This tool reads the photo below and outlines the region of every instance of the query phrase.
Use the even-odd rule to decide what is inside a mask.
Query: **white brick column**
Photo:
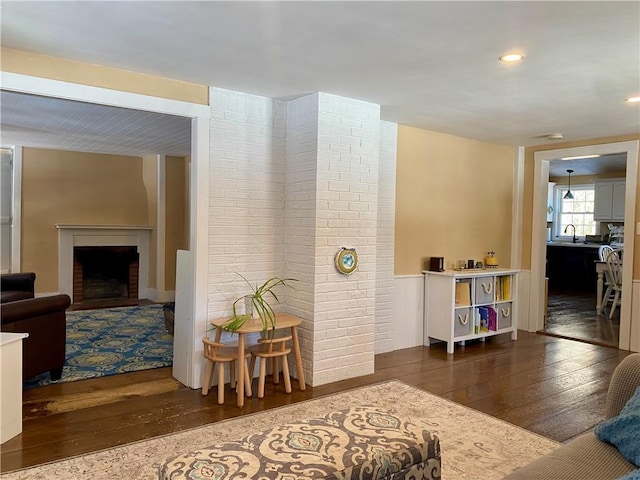
[[[375,325],[375,354],[393,351],[393,321],[394,252],[395,216],[395,196],[397,145],[397,124],[384,121],[380,121],[380,144],[378,190],[377,240],[376,257],[376,296]]]
[[[316,231],[313,378],[313,386],[373,373],[374,369],[374,342],[378,167],[380,126],[380,106],[320,92],[318,114],[317,192]],[[359,258],[359,267],[349,276],[344,276],[335,269],[334,257],[342,246],[355,248]]]
[[[295,290],[287,289],[286,294],[286,307],[289,312],[302,318],[303,322],[299,330],[299,335],[306,382],[313,385],[313,366],[315,285],[316,212],[318,125],[318,93],[290,101],[287,105],[286,189],[286,249],[285,276],[299,280],[295,285]]]
[[[235,272],[245,275],[254,285],[274,276],[296,278],[295,290],[286,289],[281,292],[282,309],[303,318],[303,324],[299,330],[306,381],[313,386],[373,373],[375,350],[388,351],[390,343],[390,309],[393,272],[393,229],[394,221],[396,124],[380,123],[380,107],[370,103],[319,93],[286,102],[211,87],[210,93],[212,114],[211,125],[208,309],[209,318],[230,315],[233,301],[247,292],[247,287]],[[358,269],[348,277],[340,274],[334,266],[335,255],[342,246],[356,248],[360,262]]]

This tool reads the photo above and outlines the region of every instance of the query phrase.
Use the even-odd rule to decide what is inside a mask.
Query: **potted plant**
[[[252,318],[254,313],[262,322],[264,332],[275,326],[275,313],[268,300],[272,299],[279,303],[279,299],[273,289],[279,286],[294,288],[289,283],[298,280],[293,278],[288,278],[282,279],[278,277],[273,277],[269,279],[260,286],[252,286],[250,282],[242,275],[238,274],[248,284],[252,291],[251,293],[244,295],[235,300],[233,304],[233,314],[229,321],[224,324],[223,328],[228,331],[232,332],[236,331]],[[241,301],[245,302],[245,314],[239,314],[237,310],[237,304]]]

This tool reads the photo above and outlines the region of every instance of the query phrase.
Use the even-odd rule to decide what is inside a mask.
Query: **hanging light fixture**
[[[574,196],[571,191],[571,182],[570,184],[571,178],[571,174],[575,171],[571,169],[567,169],[568,174],[569,172],[568,190],[566,194],[565,194],[563,198],[566,199],[574,199]]]

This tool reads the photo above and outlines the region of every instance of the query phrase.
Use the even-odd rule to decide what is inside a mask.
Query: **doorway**
[[[551,160],[549,166],[549,186],[547,222],[546,269],[547,302],[544,327],[541,333],[607,346],[617,347],[619,342],[620,310],[618,302],[606,301],[604,309],[595,307],[602,302],[603,292],[597,292],[598,270],[604,276],[604,264],[600,263],[600,256],[603,245],[623,251],[624,239],[618,232],[624,231],[624,196],[626,169],[626,153],[603,155],[586,155],[582,158],[562,159]],[[612,197],[615,184],[616,196]]]
[[[142,111],[181,116],[189,118],[191,123],[191,152],[189,178],[189,248],[194,272],[183,287],[188,291],[184,296],[185,306],[191,313],[174,341],[174,351],[179,350],[179,354],[174,354],[173,376],[186,385],[192,387],[199,387],[202,366],[197,353],[202,351],[200,338],[205,334],[207,313],[207,263],[203,259],[207,255],[209,181],[208,183],[209,127],[210,109],[208,105],[197,104],[101,88],[51,80],[12,73],[4,73],[2,90],[56,98],[62,98],[95,104],[134,109]]]
[[[547,229],[546,216],[550,165],[553,160],[592,154],[603,155],[625,153],[627,162],[625,180],[626,188],[625,197],[624,220],[626,224],[632,225],[635,217],[638,157],[638,141],[631,141],[535,152],[534,157],[535,162],[532,246],[531,297],[529,324],[530,331],[538,331],[544,329],[546,254],[546,235]],[[623,285],[622,304],[620,308],[620,326],[618,348],[627,350],[640,348],[637,341],[631,338],[632,321],[631,314],[632,288],[632,263],[628,262],[628,267],[623,269]],[[633,241],[625,243],[625,257],[633,258]]]

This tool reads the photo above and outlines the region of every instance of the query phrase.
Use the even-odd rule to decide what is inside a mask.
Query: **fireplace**
[[[59,292],[70,295],[74,304],[93,298],[128,298],[149,298],[149,267],[150,233],[153,227],[147,226],[121,225],[66,225],[58,224],[59,238]]]
[[[86,246],[84,247],[74,247],[73,274],[73,293],[74,303],[80,303],[86,300],[105,299],[138,299],[139,260],[136,246]]]

